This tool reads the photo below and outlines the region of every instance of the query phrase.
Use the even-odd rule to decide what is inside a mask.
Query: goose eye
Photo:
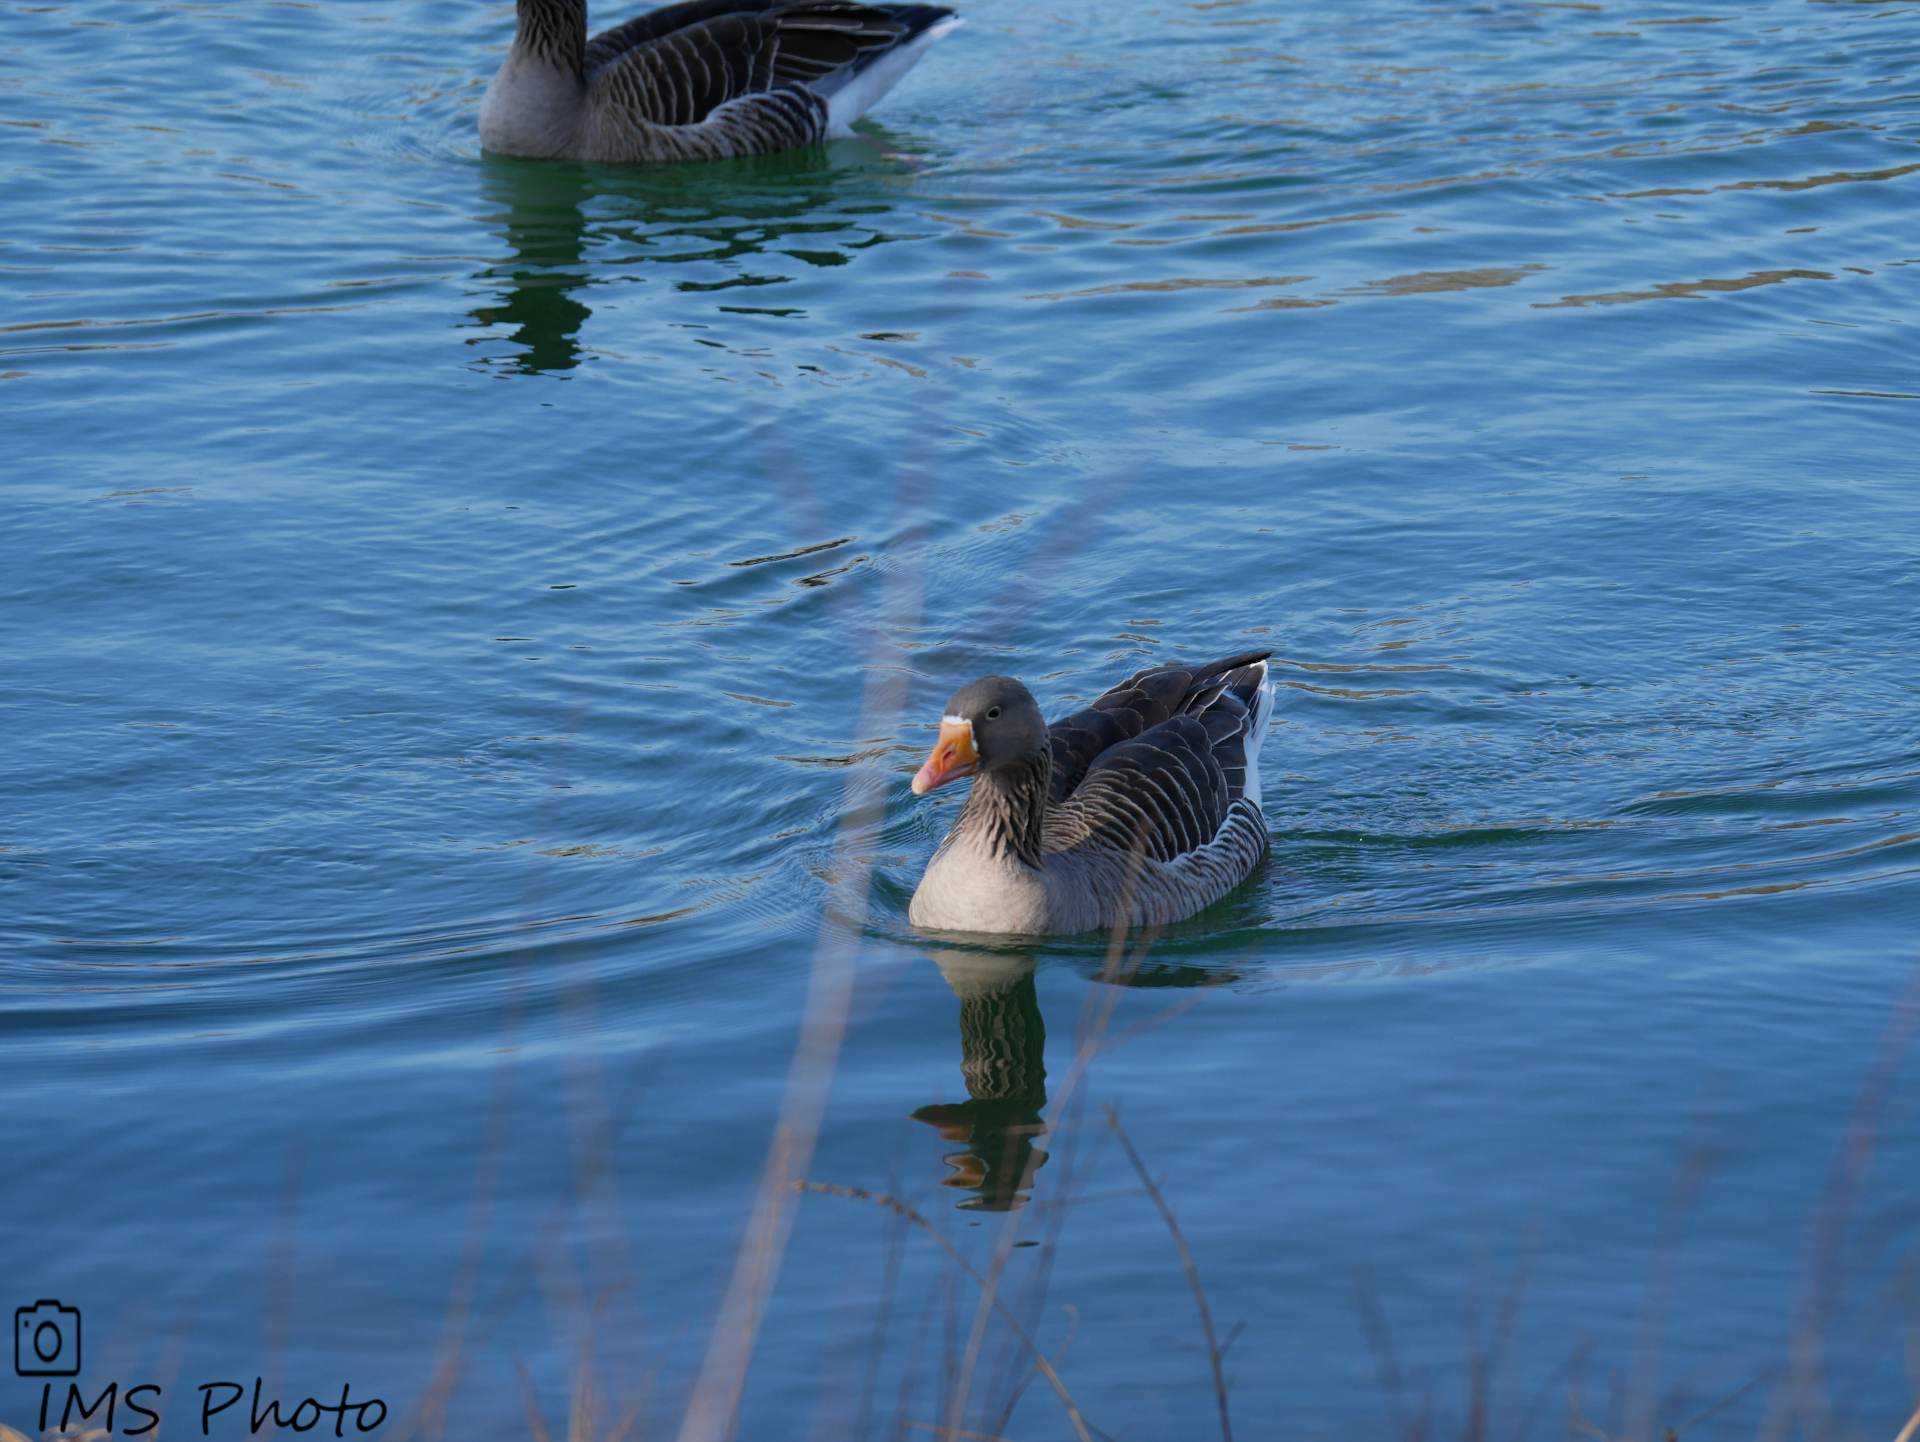
[[[1003,709],[997,705],[988,709],[985,713],[985,719],[992,720],[999,718]]]

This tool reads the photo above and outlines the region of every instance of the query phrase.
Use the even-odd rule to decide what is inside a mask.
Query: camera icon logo
[[[31,1306],[16,1309],[15,1348],[15,1371],[20,1376],[76,1376],[81,1369],[81,1315],[77,1308],[63,1306],[55,1299],[41,1299]]]

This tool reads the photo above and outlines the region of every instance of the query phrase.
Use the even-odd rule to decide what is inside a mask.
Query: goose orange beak
[[[951,780],[973,774],[978,759],[974,749],[972,727],[969,721],[948,717],[943,718],[937,742],[926,762],[915,775],[911,783],[914,794],[922,795]]]

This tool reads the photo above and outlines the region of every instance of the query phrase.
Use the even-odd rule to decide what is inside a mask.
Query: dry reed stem
[[[597,1412],[597,1394],[593,1384],[589,1342],[584,1339],[581,1361],[576,1369],[574,1389],[569,1409],[567,1442],[593,1442],[595,1417]]]
[[[516,1358],[515,1363],[520,1383],[523,1409],[529,1428],[537,1442],[552,1442],[551,1435],[541,1414],[538,1395],[529,1370],[523,1360]]]
[[[444,1319],[435,1368],[419,1404],[387,1434],[383,1442],[407,1442],[417,1434],[438,1435],[445,1425],[445,1412],[462,1365],[468,1321],[473,1308],[505,1152],[527,972],[531,965],[531,946],[518,949],[502,1015],[501,1038],[470,1202],[467,1226]],[[520,900],[523,928],[538,927],[550,864],[535,867]],[[588,709],[583,702],[570,711],[566,735],[573,735]],[[542,808],[542,827],[550,825],[556,803],[550,788]],[[555,754],[549,770],[555,772],[569,759],[565,748]]]
[[[1895,1438],[1893,1442],[1911,1442],[1917,1430],[1920,1430],[1920,1408],[1916,1410]]]
[[[180,1372],[195,1319],[190,1312],[185,1319],[176,1318],[159,1353],[154,1379],[162,1389],[161,1396],[172,1390]],[[153,1424],[153,1431],[147,1434],[147,1442],[160,1442],[164,1430],[164,1417],[161,1422]]]
[[[1188,1244],[1173,1212],[1120,1121],[1117,1108],[1109,1103],[1104,1107],[1108,1123],[1170,1232],[1180,1256],[1182,1266],[1195,1299],[1207,1345],[1223,1442],[1233,1442],[1227,1389],[1224,1373],[1224,1349],[1218,1342],[1209,1304]]]
[[[1019,1381],[1008,1389],[1008,1398],[998,1419],[993,1423],[992,1430],[995,1434],[1002,1433],[1010,1423],[1013,1411],[1020,1397],[1033,1378],[1039,1375],[1038,1368],[1030,1364]],[[1061,1309],[1068,1314],[1070,1321],[1068,1336],[1049,1360],[1057,1370],[1075,1338],[1079,1327],[1079,1318],[1077,1310],[1068,1304]]]
[[[504,1155],[521,1000],[517,981],[510,996],[500,1059],[498,1063],[469,1208],[468,1224],[444,1321],[437,1363],[412,1424],[397,1427],[394,1442],[403,1442],[416,1433],[437,1437],[445,1422],[445,1412],[460,1371],[467,1320],[474,1301]]]
[[[810,1162],[823,1120],[827,1095],[845,1035],[859,940],[852,926],[825,917],[811,969],[804,1020],[751,1220],[680,1433],[680,1442],[728,1442],[734,1432],[752,1349],[775,1283],[792,1224],[791,1185]],[[836,853],[851,863],[857,838],[863,840],[879,809],[869,777],[858,774],[849,778]]]
[[[1520,1307],[1530,1282],[1538,1241],[1537,1233],[1529,1233],[1495,1316],[1492,1344],[1484,1349],[1479,1342],[1477,1313],[1469,1344],[1469,1406],[1465,1435],[1466,1442],[1484,1442],[1490,1432],[1495,1401],[1495,1383],[1502,1359],[1508,1354]]]
[[[1845,1226],[1872,1161],[1879,1121],[1900,1066],[1920,1025],[1920,961],[1916,961],[1884,1030],[1858,1094],[1843,1142],[1834,1160],[1813,1231],[1808,1286],[1790,1337],[1787,1373],[1775,1390],[1758,1434],[1761,1442],[1783,1442],[1797,1421],[1809,1436],[1827,1436],[1831,1420],[1825,1393],[1822,1335],[1825,1321],[1838,1305]]]
[[[1669,1426],[1665,1435],[1669,1438],[1685,1435],[1691,1428],[1732,1404],[1773,1375],[1774,1369],[1765,1369],[1731,1393],[1699,1412],[1676,1428]]]
[[[977,1307],[950,1402],[944,1430],[948,1435],[962,1436],[961,1424],[993,1305],[999,1303],[999,1286],[1010,1259],[1020,1220],[1018,1210],[1010,1210],[1002,1218],[987,1276],[983,1282],[981,1299]],[[1038,1161],[1030,1156],[1014,1189],[1016,1193],[1031,1185]]]
[[[1692,1126],[1694,1136],[1672,1180],[1662,1219],[1661,1235],[1648,1284],[1639,1333],[1635,1340],[1622,1423],[1623,1434],[1630,1438],[1652,1437],[1658,1401],[1661,1350],[1687,1219],[1710,1170],[1711,1156],[1706,1137],[1707,1105],[1703,1102],[1696,1110]]]
[[[290,1336],[292,1301],[292,1285],[298,1205],[302,1189],[307,1146],[306,1138],[299,1136],[289,1148],[277,1201],[267,1293],[265,1385],[277,1394],[282,1380],[282,1371]],[[266,1442],[272,1442],[279,1432],[278,1408],[268,1411],[275,1424],[265,1432]]]
[[[1392,1342],[1391,1335],[1374,1286],[1370,1268],[1362,1264],[1355,1267],[1353,1277],[1357,1309],[1379,1372],[1379,1386],[1387,1397],[1390,1420],[1403,1439],[1410,1439],[1414,1433],[1405,1409],[1406,1386]]]
[[[910,1339],[906,1363],[901,1373],[894,1409],[894,1423],[890,1433],[891,1442],[902,1442],[906,1429],[906,1416],[913,1393],[913,1386],[938,1302],[938,1294],[930,1289],[920,1307]],[[950,1275],[946,1280],[951,1283]]]
[[[858,1429],[854,1442],[865,1442],[870,1437],[885,1342],[892,1320],[904,1255],[904,1226],[901,1219],[891,1214],[887,1225],[886,1262],[881,1291],[881,1301],[875,1316],[863,1371],[857,1411]]]
[[[827,1098],[849,1023],[861,933],[867,913],[871,879],[870,842],[884,818],[888,774],[880,764],[871,763],[848,770],[836,833],[832,873],[843,883],[844,916],[824,915],[811,966],[801,1032],[745,1237],[678,1435],[680,1442],[730,1442],[736,1432],[750,1359],[791,1233],[795,1187],[809,1166],[824,1119]],[[888,624],[874,626],[858,735],[870,736],[894,731],[905,702],[905,674],[890,666],[888,630],[918,621],[920,578],[916,567],[903,567],[893,573],[882,607]],[[902,484],[901,513],[917,515],[926,477],[917,485]]]
[[[988,1280],[951,1241],[914,1208],[889,1194],[873,1192],[867,1189],[803,1180],[792,1183],[792,1189],[872,1202],[888,1209],[922,1230],[936,1241],[958,1267],[983,1290],[983,1294],[1033,1358],[1034,1364],[1056,1392],[1081,1442],[1092,1442],[1083,1418],[1053,1366],[995,1291],[989,1290]]]

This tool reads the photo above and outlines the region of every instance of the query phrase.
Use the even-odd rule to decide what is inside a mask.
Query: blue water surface
[[[1800,0],[1531,3],[981,0],[851,140],[753,160],[650,171],[483,157],[474,112],[514,28],[511,6],[434,0],[10,0],[0,7],[1,633],[0,1310],[54,1298],[85,1313],[84,1395],[153,1384],[169,1439],[201,1434],[205,1385],[248,1390],[203,1435],[247,1437],[254,1398],[382,1399],[387,1438],[680,1438],[688,1399],[750,1332],[740,1438],[1210,1438],[1223,1430],[1204,1331],[1177,1238],[1125,1154],[1116,1118],[1191,1249],[1239,1438],[1892,1438],[1914,1409],[1920,1078],[1907,1060],[1920,932],[1920,361],[1920,6]],[[1019,674],[1054,712],[1149,661],[1272,647],[1281,697],[1263,755],[1272,857],[1243,889],[1165,936],[972,947],[913,934],[905,901],[960,796],[907,793],[950,691],[982,672]],[[779,1194],[778,1276],[763,1314],[722,1313],[777,1128],[825,1108],[802,1178],[842,1190]],[[0,1422],[37,1434],[43,1379],[0,1374]]]

